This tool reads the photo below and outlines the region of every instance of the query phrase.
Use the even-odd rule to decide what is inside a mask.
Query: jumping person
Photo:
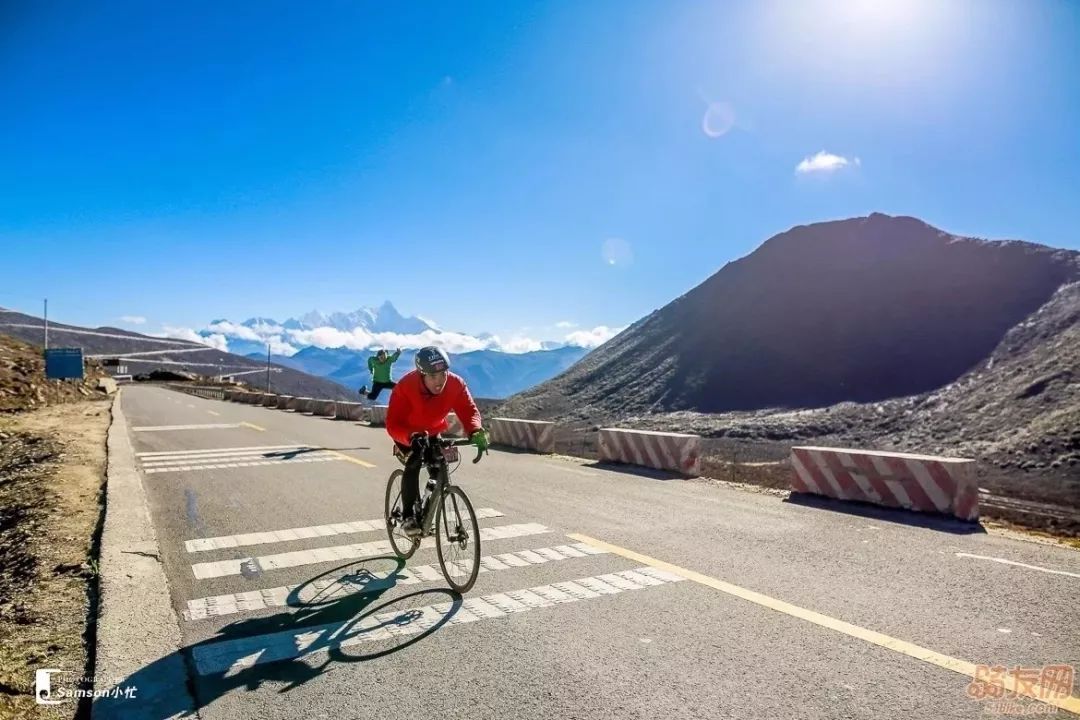
[[[366,385],[359,389],[359,393],[366,396],[368,400],[375,401],[384,389],[393,389],[397,384],[391,380],[391,367],[399,358],[401,352],[399,348],[393,355],[388,356],[385,349],[380,349],[375,356],[369,356],[368,361],[369,371],[372,375],[372,388],[369,393]]]

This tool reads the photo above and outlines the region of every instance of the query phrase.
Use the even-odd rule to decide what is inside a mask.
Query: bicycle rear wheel
[[[441,571],[452,588],[460,593],[468,592],[473,586],[478,576],[480,565],[480,543],[478,522],[470,500],[460,487],[450,486],[443,495],[436,518],[436,542]]]
[[[401,483],[404,472],[400,469],[394,471],[389,477],[386,490],[384,515],[389,539],[393,550],[400,558],[407,559],[413,555],[420,545],[420,537],[409,538],[400,528],[402,522]]]

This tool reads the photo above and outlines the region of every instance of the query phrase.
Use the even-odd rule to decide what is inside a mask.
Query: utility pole
[[[47,351],[48,347],[48,303],[47,298],[44,301],[44,347]]]
[[[269,343],[267,345],[267,360],[266,377],[266,381],[267,393],[271,393],[270,380],[270,372],[271,368],[270,364],[271,358],[271,347]]]

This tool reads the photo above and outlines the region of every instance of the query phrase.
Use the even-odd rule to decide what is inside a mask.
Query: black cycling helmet
[[[422,374],[432,374],[444,371],[448,371],[450,366],[449,360],[445,353],[435,346],[427,346],[417,351],[415,358],[415,367]]]

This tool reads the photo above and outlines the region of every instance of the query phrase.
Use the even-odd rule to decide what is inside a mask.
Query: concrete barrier
[[[371,426],[385,426],[386,420],[386,416],[388,405],[373,405],[368,410],[368,415]]]
[[[301,406],[305,398],[297,397],[294,396],[289,398],[287,402],[286,409],[297,412],[301,412]]]
[[[357,421],[362,419],[364,407],[361,403],[347,402],[336,402],[336,419],[345,420]]]
[[[262,396],[261,403],[260,403],[263,407],[276,408],[278,400],[278,395],[270,393],[263,393]]]
[[[450,412],[447,417],[448,429],[444,434],[453,437],[464,437],[464,429],[461,422],[454,412]]]
[[[613,428],[601,428],[599,435],[600,462],[618,462],[677,472],[695,477],[700,471],[701,437],[696,435]]]
[[[489,424],[489,429],[492,443],[496,444],[531,450],[543,453],[553,453],[555,448],[554,423],[546,421],[535,421],[507,418],[493,418]]]
[[[293,396],[279,395],[276,407],[283,410],[288,408],[288,404],[293,398]]]
[[[951,515],[964,520],[975,521],[979,516],[978,488],[974,460],[900,453],[806,446],[791,448],[791,463],[793,467],[792,488],[795,492],[813,493],[843,500],[855,500],[889,507]]]
[[[305,397],[303,398],[299,398],[298,406],[296,411],[300,413],[313,413],[316,401],[316,399]]]
[[[334,417],[336,414],[336,402],[332,400],[315,400],[312,412],[314,415]]]
[[[102,391],[109,395],[116,394],[118,387],[117,383],[112,377],[102,377],[97,380],[97,389]]]

